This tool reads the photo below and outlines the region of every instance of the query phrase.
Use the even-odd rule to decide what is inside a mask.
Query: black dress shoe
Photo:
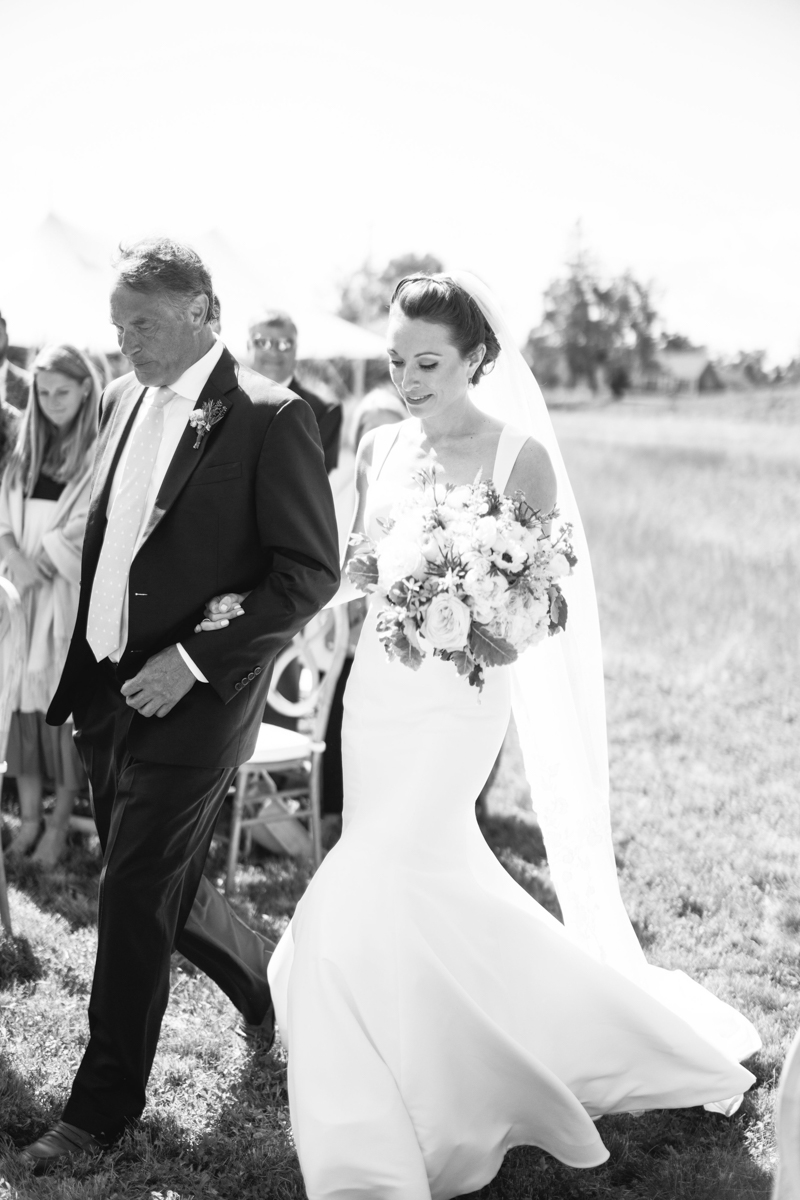
[[[59,1120],[54,1127],[21,1151],[18,1158],[22,1164],[32,1169],[34,1174],[43,1174],[55,1165],[65,1162],[82,1154],[97,1154],[109,1149],[110,1142],[105,1141],[88,1132],[66,1122]]]
[[[271,1049],[275,1039],[275,1016],[274,1007],[271,1002],[264,1017],[260,1023],[248,1023],[241,1017],[238,1028],[239,1034],[248,1042],[265,1052]]]

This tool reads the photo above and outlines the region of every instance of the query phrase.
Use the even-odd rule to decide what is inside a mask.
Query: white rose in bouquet
[[[493,591],[493,585],[489,573],[489,562],[479,556],[472,559],[463,577],[462,586],[465,593],[471,596],[487,598],[491,596]]]
[[[489,625],[494,619],[496,615],[494,606],[490,599],[481,596],[472,598],[471,604],[474,620],[480,624]]]
[[[448,651],[463,650],[468,640],[472,618],[469,608],[457,597],[447,594],[440,594],[433,598],[428,608],[421,630],[422,635],[436,649]]]
[[[381,589],[386,591],[399,580],[411,576],[421,579],[424,575],[424,559],[417,543],[400,536],[394,536],[394,530],[380,542],[375,551],[378,567],[378,582]]]
[[[537,599],[529,594],[516,592],[510,596],[504,611],[497,618],[492,627],[520,651],[541,640],[546,636],[548,622],[549,606],[547,601]]]
[[[462,532],[453,528],[452,531],[452,548],[453,554],[465,564],[470,562],[472,555],[472,540],[469,530]]]
[[[475,524],[475,531],[478,542],[481,548],[486,551],[491,548],[498,533],[498,524],[496,519],[491,516],[483,516],[478,519]]]
[[[496,603],[499,603],[504,595],[508,590],[509,584],[506,578],[501,573],[494,576],[490,576],[493,591],[492,596]]]
[[[568,575],[572,572],[569,562],[563,553],[556,553],[553,557],[550,564],[550,569],[552,574],[559,577]]]

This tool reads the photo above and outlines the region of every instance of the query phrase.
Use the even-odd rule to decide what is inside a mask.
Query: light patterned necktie
[[[169,387],[159,387],[133,437],[120,485],[109,516],[92,588],[87,625],[87,640],[98,662],[120,649],[123,608],[128,587],[130,567],[142,523],[148,491],[163,433],[165,406],[175,394]]]

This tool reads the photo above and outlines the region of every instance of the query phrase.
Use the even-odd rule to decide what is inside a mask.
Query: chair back
[[[346,656],[349,638],[349,623],[347,605],[339,604],[316,615],[277,657],[269,692],[269,703],[276,711],[299,720],[300,727],[316,741],[323,741],[335,688]],[[277,690],[278,681],[289,666],[296,663],[300,666],[300,698],[295,701],[288,699]]]
[[[4,762],[12,714],[18,708],[20,686],[25,665],[27,642],[26,620],[20,595],[12,583],[0,575],[0,764]]]
[[[800,1200],[800,1029],[795,1036],[783,1066],[777,1094],[775,1113],[778,1167],[772,1196],[773,1200]]]

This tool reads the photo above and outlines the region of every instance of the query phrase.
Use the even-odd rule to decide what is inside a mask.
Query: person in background
[[[22,595],[27,625],[27,658],[17,705],[12,717],[7,752],[8,774],[16,778],[22,823],[8,853],[20,855],[34,850],[33,859],[44,866],[54,866],[64,849],[73,804],[84,777],[69,724],[57,729],[45,724],[45,713],[56,690],[75,622],[79,590],[81,553],[88,510],[91,472],[97,429],[100,391],[97,373],[85,354],[68,344],[43,348],[34,361],[31,397],[21,422],[18,437],[0,485],[0,573],[10,580]],[[56,793],[55,809],[40,840],[44,779],[52,780]]]
[[[17,439],[21,413],[0,397],[0,476],[1,476]]]
[[[342,742],[343,700],[344,694],[367,609],[367,601],[365,597],[348,602],[350,636],[347,653],[333,696],[325,737],[326,750],[323,758],[322,781],[323,842],[328,848],[340,834],[343,803]],[[355,504],[355,457],[360,441],[367,433],[381,425],[396,423],[409,417],[408,411],[396,393],[385,388],[374,388],[361,399],[353,412],[349,425],[352,435],[344,438],[337,473],[349,466],[347,488],[338,490],[331,479],[340,535],[340,551],[344,557]]]
[[[339,453],[343,414],[340,404],[325,400],[299,383],[295,374],[297,355],[297,328],[291,316],[284,310],[272,308],[257,313],[249,322],[247,346],[253,367],[256,371],[291,391],[305,401],[313,411],[319,431],[323,449],[326,471],[329,477],[336,470]],[[291,663],[283,673],[277,686],[278,691],[288,700],[296,701],[299,695],[300,663]],[[265,707],[264,721],[283,728],[296,729],[298,720],[277,711],[269,702]]]
[[[24,409],[27,402],[30,383],[30,377],[29,373],[11,362],[8,357],[8,349],[9,345],[6,322],[4,318],[0,312],[0,400],[18,410]]]
[[[280,309],[265,309],[249,322],[247,344],[254,370],[290,390],[308,403],[315,415],[324,452],[326,469],[329,475],[337,465],[342,425],[342,410],[340,405],[325,400],[300,384],[295,375],[297,356],[297,329],[290,315]]]

